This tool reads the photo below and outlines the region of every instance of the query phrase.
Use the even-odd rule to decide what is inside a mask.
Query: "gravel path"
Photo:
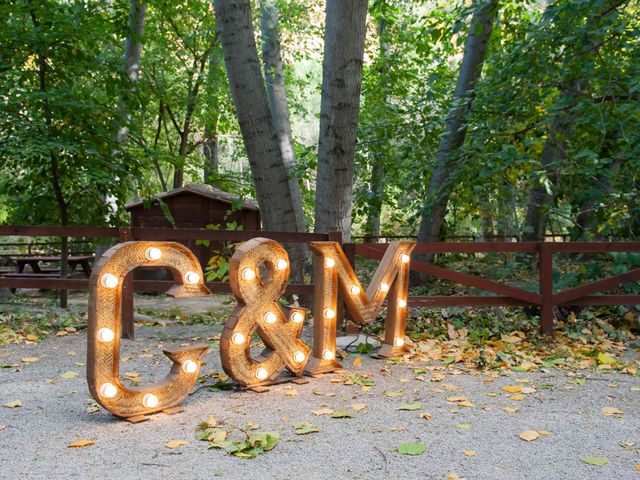
[[[640,443],[640,379],[615,373],[585,372],[585,382],[556,369],[545,373],[521,373],[496,377],[445,370],[442,382],[430,382],[433,371],[428,371],[421,382],[411,369],[429,364],[389,365],[384,361],[366,357],[358,369],[347,363],[350,373],[370,373],[375,384],[366,392],[359,386],[332,382],[333,374],[312,380],[306,385],[278,385],[266,393],[227,391],[213,393],[203,389],[184,400],[185,412],[172,416],[159,414],[136,426],[115,418],[103,410],[85,412],[91,402],[84,377],[86,333],[50,338],[38,344],[0,347],[0,364],[20,366],[0,369],[0,406],[20,399],[22,408],[0,407],[0,479],[152,478],[207,479],[214,478],[339,479],[446,479],[451,473],[467,479],[640,479]],[[139,372],[146,383],[165,375],[168,363],[156,348],[162,343],[187,343],[215,335],[215,327],[194,326],[138,327],[136,340],[123,342],[123,372]],[[276,430],[283,436],[275,449],[252,460],[239,459],[194,440],[195,426],[210,415],[231,424],[258,423],[262,431]],[[345,407],[350,410],[353,403],[367,404],[351,418],[339,419],[312,414],[313,409]],[[397,454],[399,443],[424,441],[429,451],[417,457]],[[521,385],[537,389],[520,401],[511,400],[502,386]],[[302,436],[294,434],[292,424],[306,420],[318,426],[321,432]],[[217,348],[207,353],[204,371],[221,370]],[[544,430],[551,433],[531,442],[520,440],[517,435],[526,430]],[[601,468],[581,462],[582,457],[606,457],[609,462]],[[464,396],[475,406],[465,408],[446,400],[452,396]],[[399,404],[419,401],[423,406],[418,411],[397,411]],[[601,414],[605,406],[620,408],[624,413],[622,419]],[[94,440],[96,445],[74,449],[66,447],[71,441]],[[190,444],[170,450],[164,444],[170,440],[186,440]],[[69,371],[79,372],[77,378],[65,379],[60,375]],[[34,363],[23,363],[21,358],[39,357]],[[503,411],[506,406],[520,409],[514,414]],[[399,396],[385,397],[384,393],[403,391]],[[433,415],[430,420],[419,418],[424,411]],[[465,456],[465,451],[475,450],[475,456]],[[285,394],[293,388],[297,395]]]

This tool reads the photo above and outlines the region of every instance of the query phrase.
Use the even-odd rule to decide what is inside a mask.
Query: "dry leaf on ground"
[[[74,379],[78,377],[78,372],[72,371],[68,371],[61,374],[61,376],[62,378],[67,379]]]
[[[314,415],[319,416],[324,415],[328,415],[332,414],[334,410],[333,409],[325,408],[321,408],[323,409],[313,410],[312,412]]]
[[[603,407],[601,411],[603,415],[607,416],[611,416],[620,418],[623,417],[624,413],[623,411],[615,407]]]
[[[356,411],[358,411],[362,410],[367,407],[367,405],[363,403],[353,403],[352,405],[351,403],[351,408]]]
[[[427,420],[431,420],[432,418],[432,414],[428,412],[422,412],[421,414],[420,412],[419,418]]]
[[[477,451],[475,450],[465,450],[464,453],[465,456],[468,457],[472,457],[477,455]]]
[[[511,407],[506,407],[503,409],[506,413],[510,414],[514,414],[518,412],[519,410],[519,408]]]
[[[21,358],[21,361],[25,363],[33,363],[39,361],[39,358],[37,357],[25,357]]]
[[[501,389],[509,393],[519,393],[521,392],[523,388],[522,385],[515,385],[511,386],[505,386]]]
[[[536,440],[540,437],[540,435],[537,431],[533,430],[528,430],[519,434],[519,438],[523,440],[528,442]]]
[[[22,407],[23,405],[20,399],[4,404],[4,407],[11,408],[15,408]]]
[[[185,446],[189,444],[187,441],[181,440],[171,440],[167,442],[166,441],[165,446],[168,448],[173,449],[181,446]]]
[[[93,445],[96,443],[94,441],[86,440],[77,440],[67,445],[68,448],[81,448]]]

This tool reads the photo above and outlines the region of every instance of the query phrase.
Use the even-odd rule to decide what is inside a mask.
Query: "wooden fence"
[[[543,334],[553,334],[554,306],[577,305],[640,305],[640,295],[609,294],[595,295],[596,293],[615,288],[622,284],[640,280],[640,268],[575,287],[555,292],[553,284],[553,256],[560,253],[569,254],[581,253],[640,252],[640,242],[464,242],[460,243],[418,243],[413,252],[414,256],[421,253],[515,253],[537,255],[538,265],[538,291],[534,292],[504,284],[477,276],[418,261],[412,259],[411,269],[424,274],[465,285],[496,294],[491,296],[468,295],[452,296],[416,296],[408,298],[408,304],[413,306],[436,307],[457,306],[538,306],[540,310],[540,328]],[[387,244],[346,244],[342,246],[352,265],[357,255],[372,259],[380,260],[387,248]]]
[[[640,268],[555,293],[553,285],[553,254],[566,253],[640,252],[640,242],[461,242],[456,243],[419,243],[412,253],[512,253],[536,255],[539,267],[538,291],[534,292],[473,275],[414,260],[410,263],[412,270],[489,292],[494,295],[417,296],[409,297],[408,302],[411,306],[437,307],[456,306],[539,306],[541,313],[541,331],[546,334],[553,334],[553,306],[572,305],[640,305],[640,295],[605,294],[595,295],[596,293],[615,288],[621,284],[640,280]],[[168,241],[203,240],[240,242],[259,236],[271,238],[282,243],[302,243],[331,240],[341,243],[341,233],[322,234],[310,233],[154,228],[49,227],[41,226],[0,226],[0,236],[61,236],[79,238],[110,238],[121,242],[135,240]],[[123,285],[123,303],[122,307],[123,329],[125,336],[133,336],[133,291],[146,292],[167,291],[174,282],[154,280],[134,280],[129,275]],[[88,279],[64,278],[0,278],[0,288],[37,288],[57,290],[88,290]],[[388,245],[379,243],[363,244],[345,243],[342,248],[355,269],[356,256],[380,260]],[[313,284],[288,284],[286,294],[309,295],[313,293]],[[230,293],[229,282],[207,282],[207,287],[214,293]]]

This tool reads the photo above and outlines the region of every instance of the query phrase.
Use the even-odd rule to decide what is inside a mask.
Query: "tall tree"
[[[353,171],[355,144],[360,98],[367,10],[367,0],[327,0],[326,10],[322,89],[315,210],[315,232],[341,231],[344,241],[350,241],[353,201]]]
[[[141,64],[142,40],[144,33],[144,27],[146,11],[146,5],[143,1],[137,0],[131,0],[130,4],[128,25],[129,33],[125,44],[124,69],[130,87],[129,94],[132,86],[138,81]],[[118,124],[117,138],[119,142],[126,142],[129,135],[129,123],[131,119],[127,112],[128,108],[127,101],[130,95],[126,94],[121,96],[118,103],[121,120]]]
[[[257,52],[253,29],[250,0],[214,0],[214,6],[218,30],[222,46],[227,73],[239,123],[251,168],[252,176],[264,225],[268,230],[297,231],[296,218],[289,181],[278,138],[269,106]]]
[[[277,0],[260,0],[261,14],[262,56],[264,67],[267,95],[271,113],[279,142],[283,160],[287,173],[296,222],[296,231],[305,231],[304,212],[300,187],[295,171],[296,161],[294,146],[291,129],[281,49],[278,14]]]
[[[476,84],[481,74],[498,5],[498,0],[476,0],[473,14],[450,110],[448,114],[444,131],[429,182],[424,203],[418,237],[419,242],[439,241],[450,195],[453,188],[459,162],[458,151],[463,144],[466,136],[468,114],[471,108]]]
[[[203,175],[204,183],[214,185],[219,171],[219,155],[220,151],[219,138],[219,127],[222,114],[221,111],[220,92],[224,74],[224,69],[221,45],[218,43],[214,48],[211,53],[206,89],[208,99],[207,104],[209,109],[205,123],[204,140],[202,149],[205,160]]]

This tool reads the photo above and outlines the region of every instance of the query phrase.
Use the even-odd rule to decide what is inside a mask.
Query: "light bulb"
[[[264,319],[266,323],[272,324],[276,322],[277,318],[276,314],[273,312],[268,312],[264,314]]]
[[[335,265],[335,260],[334,260],[331,258],[327,258],[325,261],[325,267],[328,268],[333,268]]]
[[[333,360],[335,356],[334,352],[328,349],[325,349],[323,352],[323,359],[326,360]]]
[[[261,367],[260,367],[256,370],[255,375],[259,380],[265,380],[268,376],[268,372],[265,368]]]
[[[394,341],[394,345],[397,347],[402,347],[405,343],[404,339],[402,338],[396,338]]]
[[[101,285],[106,288],[112,289],[117,287],[118,283],[118,279],[115,275],[108,273],[105,274],[101,276]]]
[[[299,323],[303,322],[304,318],[304,316],[301,312],[295,311],[293,312],[292,313],[290,319],[295,323]]]
[[[361,290],[359,286],[355,285],[352,285],[349,290],[352,295],[357,295],[359,294]]]
[[[250,268],[244,268],[242,271],[242,278],[245,280],[249,281],[255,279],[256,275],[256,273],[254,269]]]
[[[389,286],[387,283],[383,282],[381,284],[380,282],[379,288],[378,286],[379,291],[383,292],[387,292],[389,290]]]
[[[192,271],[188,271],[184,276],[185,282],[188,284],[194,284],[198,283],[200,279],[200,275],[197,273]]]
[[[237,345],[241,345],[245,343],[245,335],[239,332],[237,332],[232,335],[232,342]]]
[[[157,396],[149,393],[150,394],[145,394],[142,400],[142,403],[144,407],[149,408],[154,408],[158,406],[159,401]]]
[[[155,247],[150,247],[146,249],[145,254],[145,258],[152,261],[158,260],[162,257],[162,252],[159,248]]]
[[[108,328],[102,328],[99,329],[97,333],[97,337],[100,342],[110,342],[114,340],[115,336],[115,335],[114,331]]]
[[[403,299],[399,299],[397,303],[398,307],[401,308],[405,308],[407,305],[407,301]]]
[[[191,360],[186,360],[183,364],[182,368],[185,373],[194,373],[197,371],[198,367],[197,363],[195,361]]]
[[[410,260],[410,256],[406,254],[401,254],[400,257],[400,261],[403,263],[408,263]]]
[[[296,351],[294,354],[294,359],[297,363],[301,363],[305,360],[306,356],[302,351]]]
[[[325,318],[331,319],[335,318],[336,314],[336,313],[333,309],[327,308],[323,311]]]
[[[276,269],[280,270],[284,270],[287,268],[288,264],[288,263],[286,260],[282,259],[278,259],[275,263]]]
[[[100,396],[107,398],[112,398],[116,396],[117,392],[117,387],[111,383],[106,383],[101,385],[99,390]]]

